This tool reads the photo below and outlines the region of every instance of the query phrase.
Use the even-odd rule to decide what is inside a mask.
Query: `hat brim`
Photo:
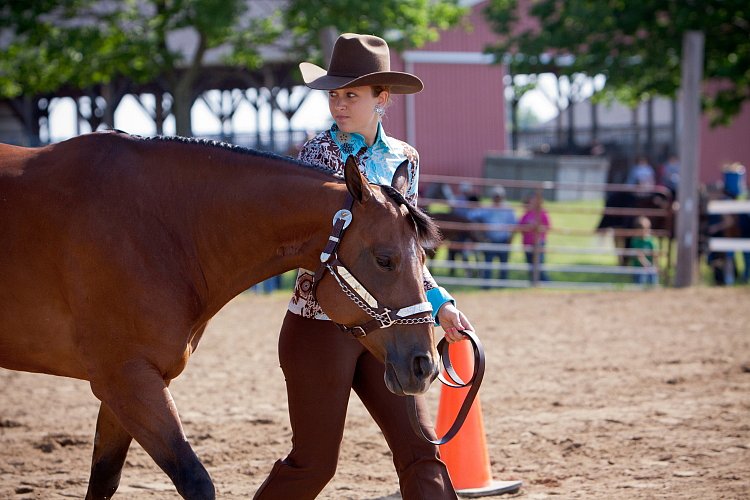
[[[308,62],[302,62],[299,66],[305,84],[311,88],[321,90],[335,90],[350,87],[379,85],[388,86],[393,94],[411,94],[420,92],[423,88],[423,83],[419,78],[409,73],[392,71],[371,73],[357,77],[349,77],[329,75],[323,68]]]

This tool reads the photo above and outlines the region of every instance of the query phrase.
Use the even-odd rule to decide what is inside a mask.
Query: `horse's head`
[[[423,278],[425,255],[423,246],[437,241],[439,232],[431,219],[403,199],[407,184],[407,162],[402,163],[395,174],[392,186],[374,186],[368,184],[350,156],[345,168],[346,186],[353,199],[351,223],[340,236],[339,246],[334,251],[325,273],[317,277],[316,297],[330,319],[346,327],[357,336],[364,346],[385,364],[385,383],[394,394],[417,394],[425,392],[438,373],[438,368],[430,309],[425,296]]]

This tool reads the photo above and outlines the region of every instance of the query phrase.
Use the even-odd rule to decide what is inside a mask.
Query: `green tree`
[[[299,53],[323,63],[324,55],[330,54],[333,42],[338,34],[344,32],[366,33],[380,36],[386,39],[392,48],[398,51],[411,47],[416,47],[438,39],[440,30],[445,30],[458,24],[466,13],[466,9],[458,5],[458,0],[291,0],[284,15],[285,23],[289,28],[296,47]]]
[[[89,0],[11,0],[0,8],[0,28],[10,35],[10,41],[3,47],[4,55],[0,61],[0,97],[35,96],[54,92],[66,87],[82,89],[99,84],[107,84],[120,76],[139,82],[156,81],[172,95],[177,134],[191,135],[190,109],[196,97],[196,82],[204,67],[206,51],[223,45],[229,48],[225,62],[243,67],[258,67],[261,63],[258,47],[272,42],[280,33],[279,18],[272,12],[255,13],[256,17],[248,16],[249,4],[244,0],[130,0],[106,3]],[[175,46],[169,37],[182,29],[194,33],[194,44],[190,47]]]
[[[704,104],[714,123],[727,123],[739,112],[744,101],[750,99],[750,4],[745,0],[643,0],[636,2],[621,0],[536,0],[532,2],[520,2],[516,0],[491,0],[484,12],[494,31],[500,34],[501,41],[487,49],[500,60],[508,60],[513,74],[550,72],[570,76],[581,73],[591,76],[602,74],[607,78],[599,98],[614,99],[632,105],[653,95],[674,97],[680,86],[682,36],[691,29],[706,33],[704,78],[719,84],[704,95]],[[525,7],[529,22],[522,22]]]
[[[227,47],[223,62],[237,67],[256,68],[263,64],[257,49],[274,41],[282,34],[295,44],[289,57],[317,58],[331,50],[320,40],[329,40],[332,32],[350,31],[381,34],[397,49],[421,45],[438,37],[438,31],[456,25],[465,13],[456,0],[386,0],[374,1],[330,0],[291,0],[285,13],[277,11],[275,2],[249,2],[245,0],[124,0],[120,2],[100,2],[96,0],[9,0],[0,7],[0,32],[11,37],[2,48],[4,53],[0,61],[0,98],[37,96],[52,93],[66,87],[80,89],[109,84],[120,77],[139,82],[154,82],[171,95],[177,134],[191,135],[190,109],[198,94],[197,82],[206,69],[205,58],[208,51],[218,47]],[[187,30],[195,35],[190,47],[175,46],[173,35]]]

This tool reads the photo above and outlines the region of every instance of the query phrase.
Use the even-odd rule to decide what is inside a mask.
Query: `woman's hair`
[[[389,92],[389,96],[390,98],[390,86],[382,85],[374,85],[372,86],[373,96],[376,97],[379,95],[384,91],[385,91]]]

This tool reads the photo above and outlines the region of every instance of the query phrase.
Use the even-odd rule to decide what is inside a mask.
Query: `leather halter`
[[[387,328],[395,324],[435,324],[432,315],[432,306],[428,301],[401,308],[391,308],[381,305],[351,273],[341,261],[336,252],[344,231],[352,221],[353,198],[348,192],[344,210],[340,210],[334,215],[333,228],[325,248],[320,256],[320,262],[314,278],[311,292],[313,297],[319,283],[327,270],[333,276],[346,296],[373,319],[361,325],[350,327],[334,322],[342,331],[349,333],[358,338],[364,337],[368,334],[380,328]]]
[[[334,322],[342,331],[360,338],[377,329],[390,327],[394,324],[418,324],[423,323],[434,324],[431,305],[428,301],[397,309],[382,306],[348,270],[338,257],[336,251],[346,228],[351,223],[352,217],[353,199],[348,192],[344,210],[340,210],[334,215],[333,228],[325,248],[320,256],[320,263],[315,275],[311,292],[313,298],[319,283],[327,271],[334,277],[344,293],[359,307],[374,319],[362,325],[350,327]],[[469,381],[464,382],[454,369],[450,360],[449,345],[445,338],[438,343],[437,347],[447,378],[441,373],[437,378],[444,384],[453,388],[461,388],[470,387],[454,422],[444,436],[434,440],[426,436],[418,420],[416,405],[416,400],[411,395],[412,404],[408,405],[408,411],[410,423],[415,433],[424,440],[435,445],[444,444],[453,438],[462,426],[470,410],[478,392],[483,377],[485,366],[485,359],[483,347],[477,336],[468,331],[461,331],[472,344],[474,355],[474,372]]]

